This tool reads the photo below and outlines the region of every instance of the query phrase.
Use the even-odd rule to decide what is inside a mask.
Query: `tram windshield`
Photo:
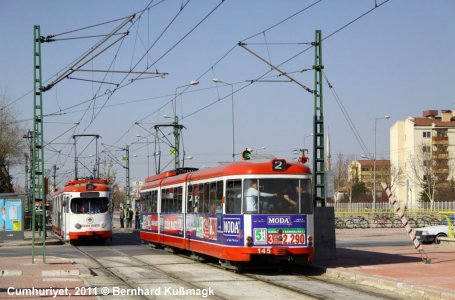
[[[105,197],[101,197],[99,198],[73,198],[71,201],[71,212],[77,214],[85,214],[104,213],[108,211],[109,203],[109,199]]]
[[[243,209],[244,213],[257,214],[295,214],[302,213],[307,214],[312,213],[311,187],[311,183],[309,179],[303,179],[269,178],[266,179],[263,178],[259,179],[246,179],[243,183]]]

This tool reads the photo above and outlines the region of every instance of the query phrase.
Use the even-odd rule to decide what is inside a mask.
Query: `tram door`
[[[69,213],[70,198],[68,195],[64,195],[62,209],[62,227],[63,237],[66,241],[68,235],[68,239],[69,237],[69,227],[68,229],[69,221]]]

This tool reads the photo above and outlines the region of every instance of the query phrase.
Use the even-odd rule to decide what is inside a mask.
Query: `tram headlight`
[[[308,245],[311,246],[313,245],[313,237],[312,236],[308,236],[307,241],[308,241]]]
[[[251,236],[249,236],[246,238],[247,242],[246,244],[249,248],[250,247],[253,245],[253,240]]]
[[[102,228],[105,228],[106,224],[105,222],[102,222],[101,225]]]
[[[81,229],[82,226],[80,225],[82,224],[76,223],[75,226],[76,229]]]

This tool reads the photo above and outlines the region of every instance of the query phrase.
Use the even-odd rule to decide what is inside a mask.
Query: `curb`
[[[450,290],[433,288],[415,285],[400,281],[393,280],[379,276],[359,274],[351,271],[345,270],[317,267],[325,271],[326,276],[355,284],[357,284],[394,292],[402,296],[411,297],[415,299],[444,299],[455,300],[455,294]]]
[[[32,246],[32,242],[27,240],[28,241],[7,241],[3,243],[0,243],[0,247],[6,248],[9,247],[31,246]],[[56,245],[60,245],[64,244],[62,241],[58,240],[50,240],[45,242],[45,245],[48,246]],[[41,246],[43,245],[42,241],[37,241],[39,242],[35,242],[35,246]]]

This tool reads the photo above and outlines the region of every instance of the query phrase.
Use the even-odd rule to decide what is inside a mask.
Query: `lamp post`
[[[380,120],[385,120],[390,118],[390,116],[389,115],[385,115],[384,117],[375,118],[374,140],[374,148],[373,167],[373,205],[372,209],[375,210],[376,198],[376,145],[377,125],[377,121]]]
[[[235,131],[234,112],[234,89],[233,84],[229,83],[223,81],[218,78],[214,78],[211,80],[215,83],[223,83],[223,84],[231,86],[231,112],[232,132],[232,160],[234,163],[235,159]]]
[[[191,83],[185,85],[176,87],[175,92],[175,96],[173,100],[174,102],[173,104],[174,114],[173,130],[174,134],[174,149],[175,161],[174,159],[175,165],[175,169],[177,169],[180,167],[179,154],[179,150],[180,130],[181,128],[178,122],[177,110],[176,109],[177,96],[178,96],[177,92],[179,88],[181,88],[199,84],[199,81],[195,80],[193,80],[189,82]]]

